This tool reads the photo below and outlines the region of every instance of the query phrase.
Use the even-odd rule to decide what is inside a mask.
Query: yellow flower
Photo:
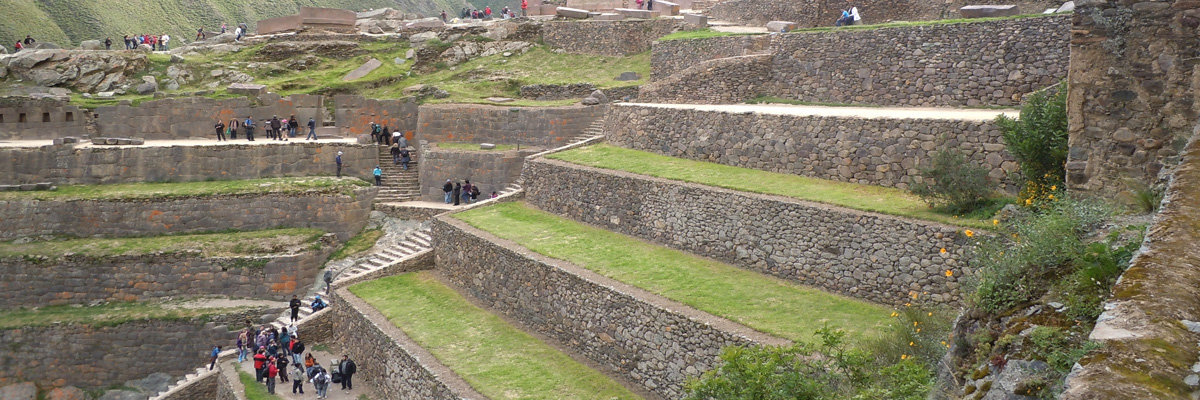
[[[927,316],[928,314],[928,316],[932,316],[932,312],[928,312]]]
[[[945,272],[945,276],[950,277],[954,276],[953,275],[953,271],[951,270],[946,270]]]
[[[899,315],[898,312],[893,311],[891,314],[891,317],[897,317]]]
[[[1048,199],[1053,200],[1055,198],[1053,194],[1049,194],[1048,197]]]
[[[910,341],[909,345],[912,346],[916,345],[915,344],[914,342]]]
[[[913,324],[915,326],[917,326],[919,322],[918,321],[914,321]]]
[[[993,219],[993,221],[992,221],[994,226],[998,225],[999,222],[998,219]]]
[[[911,305],[911,303],[905,303],[904,306],[906,307],[910,307]]]
[[[1051,188],[1052,192],[1054,190],[1057,190],[1057,186],[1056,185],[1052,185]]]
[[[945,248],[941,248],[940,251],[941,254],[943,254],[947,253],[947,250]]]
[[[916,330],[917,333],[921,332],[921,330],[922,329],[918,328]]]
[[[908,357],[908,355],[904,354],[902,354],[901,358],[902,360],[906,360]]]
[[[1026,206],[1030,206],[1032,203],[1032,199],[1030,198],[1031,199],[1026,199],[1025,202]]]
[[[964,230],[963,234],[964,233],[967,237],[972,237],[974,236],[974,232],[973,231],[968,229],[969,230]]]
[[[915,292],[910,292],[910,296],[914,299],[916,299],[918,297],[918,293],[914,291]]]

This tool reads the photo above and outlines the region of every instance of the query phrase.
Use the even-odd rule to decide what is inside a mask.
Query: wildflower
[[[914,327],[918,325],[919,323],[918,321],[914,321],[913,323]]]
[[[905,303],[904,306],[906,307],[910,307],[911,305],[911,303]]]
[[[963,234],[964,233],[967,237],[972,237],[974,236],[974,232],[973,231],[968,229],[969,230],[964,230]]]
[[[917,333],[921,332],[921,328],[917,328],[916,331]]]
[[[891,314],[891,317],[897,317],[899,315],[898,312],[893,311]]]
[[[953,271],[951,270],[946,270],[945,272],[945,276],[950,277],[954,276],[953,275]]]
[[[932,312],[928,312],[927,316],[928,314],[928,316],[932,316]]]
[[[1052,185],[1051,188],[1052,191],[1057,190],[1057,186],[1056,185]]]
[[[1025,202],[1026,206],[1031,206],[1032,204],[1032,199],[1030,198],[1028,199],[1026,199]]]
[[[902,354],[901,358],[902,360],[906,360],[908,357],[908,355],[906,354]]]
[[[992,221],[994,226],[997,226],[999,222],[998,219],[993,219]]]
[[[947,253],[947,250],[945,248],[941,248],[940,251],[941,254],[943,254]]]
[[[1055,198],[1053,194],[1049,194],[1047,199],[1054,200],[1054,198]]]
[[[910,292],[911,297],[914,299],[916,299],[918,297],[918,293],[914,292]]]
[[[915,344],[914,342],[910,341],[909,345],[912,346],[916,345]]]

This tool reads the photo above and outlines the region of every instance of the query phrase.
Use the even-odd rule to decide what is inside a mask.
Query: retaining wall
[[[966,271],[967,240],[961,228],[858,211],[781,197],[746,193],[614,171],[597,169],[551,160],[540,159],[526,163],[526,201],[539,208],[589,224],[719,260],[748,269],[878,303],[897,304],[911,300],[910,292],[928,293],[927,301],[955,305],[961,301],[958,280]],[[580,191],[556,190],[562,186],[588,188]]]
[[[552,148],[566,144],[585,131],[587,127],[604,116],[607,106],[527,107],[503,107],[483,105],[453,104],[425,105],[420,107],[417,129],[417,137],[420,141],[511,144]],[[426,160],[421,158],[422,170]]]
[[[377,393],[386,399],[444,399],[449,400],[472,399],[486,399],[424,349],[420,347],[385,317],[364,301],[351,293],[345,288],[335,290],[330,310],[334,333],[332,340],[340,345],[358,365],[357,378],[372,385]]]
[[[87,134],[87,111],[63,102],[47,99],[34,99],[13,97],[0,99],[0,140],[10,140],[36,138],[41,139],[51,139],[70,136],[79,137]]]
[[[651,81],[657,81],[696,65],[704,61],[722,58],[744,56],[764,52],[769,52],[770,44],[770,35],[746,35],[744,36],[730,36],[680,40],[657,41],[653,43],[651,57]]]
[[[293,176],[331,176],[336,173],[335,160],[338,151],[343,151],[343,174],[371,181],[371,170],[378,164],[378,149],[372,145],[324,142],[291,142],[286,144],[173,146],[124,146],[76,148],[72,146],[12,147],[0,148],[0,159],[12,161],[0,163],[0,184],[51,182],[58,184],[98,184],[140,182],[230,180]]]
[[[774,82],[772,78],[773,57],[767,54],[714,59],[701,62],[689,68],[662,79],[640,87],[638,96],[640,100],[667,103],[723,104],[742,103],[769,91]]]
[[[657,18],[656,19],[611,21],[588,20],[548,21],[542,25],[542,39],[549,46],[563,49],[569,53],[611,56],[626,56],[650,50],[652,43],[658,38],[685,28],[682,20]]]
[[[717,20],[737,22],[745,24],[762,25],[773,20],[783,20],[797,22],[800,27],[833,26],[843,9],[847,8],[847,2],[839,0],[725,0],[714,5],[710,11],[710,17]],[[949,0],[936,2],[920,0],[860,0],[853,3],[859,10],[865,24],[875,24],[892,21],[909,21],[932,20],[947,18],[961,18],[959,8],[965,5],[996,4],[1016,4],[1023,14],[1038,14],[1049,8],[1058,8],[1064,2],[1056,0]]]
[[[272,193],[172,198],[51,201],[29,200],[0,201],[0,219],[6,222],[6,228],[0,232],[0,241],[29,236],[46,235],[64,235],[82,237],[117,236],[143,236],[228,230],[257,230],[284,227],[317,228],[337,235],[343,242],[358,233],[366,224],[377,189],[373,187],[360,187],[347,194],[334,190],[314,190],[298,193]]]
[[[0,306],[7,308],[117,301],[135,301],[184,296],[189,297],[212,295],[285,301],[293,295],[303,295],[315,280],[336,243],[330,235],[321,239],[320,245],[289,254],[247,257],[205,257],[197,251],[114,256],[93,256],[70,254],[54,257],[28,256],[12,256],[0,258]],[[262,265],[256,265],[255,261],[267,261]]]
[[[773,338],[564,262],[537,255],[509,241],[503,240],[446,215],[433,219],[432,233],[438,271],[452,284],[473,297],[489,310],[503,315],[593,361],[605,369],[666,398],[680,398],[684,381],[716,366],[721,348],[732,345],[785,344],[783,340]]]
[[[370,126],[372,122],[388,127],[392,131],[400,130],[411,142],[416,131],[418,116],[418,104],[410,100],[383,100],[369,99],[353,95],[338,95],[334,97],[335,112],[335,120],[343,135],[350,137],[362,134],[370,134]]]
[[[678,157],[748,168],[841,181],[907,189],[911,179],[917,179],[939,149],[956,149],[964,153],[969,161],[988,169],[990,178],[1004,190],[1015,191],[1020,188],[1010,176],[1019,170],[1014,158],[1004,149],[1000,129],[991,121],[831,117],[729,112],[643,106],[612,106],[605,123],[606,140],[618,146]]]
[[[442,187],[447,178],[456,181],[469,180],[480,188],[481,198],[487,198],[493,190],[497,192],[520,179],[522,166],[526,157],[541,150],[534,148],[525,148],[521,150],[497,151],[471,151],[439,149],[435,146],[427,146],[421,151],[419,178],[421,185],[421,199],[429,201],[444,201]]]
[[[136,106],[124,105],[97,107],[95,111],[97,132],[99,136],[141,138],[154,140],[163,139],[174,140],[178,139],[199,138],[215,139],[214,125],[218,119],[226,124],[231,120],[243,121],[250,115],[256,123],[255,135],[259,140],[265,139],[264,123],[276,115],[281,119],[295,115],[301,122],[301,127],[306,127],[309,117],[314,118],[319,123],[325,119],[323,97],[318,95],[294,95],[284,98],[268,92],[256,99],[244,97],[217,100],[203,97],[173,98],[144,102]],[[243,138],[244,130],[239,129],[238,137]],[[42,139],[46,137],[24,137],[24,139]]]

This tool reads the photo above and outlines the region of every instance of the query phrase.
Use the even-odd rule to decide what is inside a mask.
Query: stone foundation
[[[0,98],[0,140],[11,140],[32,138],[43,139],[51,139],[63,137],[81,137],[88,134],[87,127],[87,111],[63,102],[47,99],[7,98]]]
[[[480,200],[490,198],[490,192],[498,191],[519,180],[525,157],[540,151],[536,148],[525,148],[521,150],[497,151],[475,151],[445,150],[432,146],[426,146],[421,153],[419,179],[421,186],[421,200],[432,201],[444,201],[444,193],[441,189],[447,178],[456,181],[469,180],[480,188]]]
[[[565,50],[569,53],[611,56],[626,56],[643,52],[649,50],[655,39],[685,28],[682,20],[668,19],[648,19],[644,20],[610,21],[594,20],[546,21],[542,28],[542,38],[547,45]]]
[[[684,103],[719,104],[742,103],[769,91],[773,82],[771,77],[773,56],[766,54],[715,59],[701,62],[689,68],[647,85],[641,87],[638,95],[640,100],[667,103]]]
[[[218,119],[228,125],[230,120],[244,121],[250,115],[256,123],[255,135],[258,140],[265,140],[265,123],[274,116],[284,119],[296,114],[307,134],[307,120],[312,117],[319,123],[325,119],[323,97],[318,95],[293,95],[285,98],[269,93],[254,99],[243,97],[217,100],[203,97],[173,98],[145,102],[136,106],[128,105],[106,106],[97,107],[95,111],[98,135],[113,137],[130,137],[154,140],[173,140],[195,138],[216,139],[214,126]],[[238,137],[244,139],[244,130],[239,128]],[[22,139],[45,139],[40,137],[22,137]],[[304,136],[298,132],[298,139]]]
[[[447,142],[518,144],[523,146],[557,147],[568,143],[594,122],[604,116],[607,106],[527,107],[507,107],[461,104],[421,105],[417,127],[418,140],[434,143]],[[421,158],[422,170],[426,160]]]

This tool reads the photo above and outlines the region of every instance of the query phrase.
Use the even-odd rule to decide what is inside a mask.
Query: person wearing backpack
[[[267,361],[267,357],[265,354],[265,349],[260,348],[253,357],[254,362],[253,363],[256,373],[256,382],[262,382],[265,374],[265,365]]]
[[[352,377],[356,372],[356,365],[353,360],[349,359],[344,353],[343,358],[338,367],[338,369],[342,376],[341,383],[342,390],[351,391],[353,388],[352,381]]]
[[[327,396],[327,392],[332,380],[327,371],[322,369],[318,369],[315,375],[312,379],[317,393],[317,399],[325,399]],[[313,368],[319,368],[318,366]]]
[[[307,124],[308,128],[308,134],[306,140],[310,139],[316,141],[317,137],[315,133],[315,119],[310,117],[310,119]]]
[[[255,126],[254,122],[250,116],[248,116],[243,123],[243,126],[245,130],[245,136],[248,141],[254,141],[254,132]]]
[[[409,163],[411,162],[411,154],[407,148],[401,148],[399,154],[400,158],[400,162],[404,170],[408,171],[409,167]]]
[[[303,387],[303,383],[305,379],[300,363],[294,363],[289,370],[289,378],[293,381],[292,392],[294,394],[304,394]]]
[[[296,295],[293,295],[292,299],[290,300],[289,305],[291,312],[291,321],[294,322],[299,319],[298,315],[302,304],[300,300],[298,299]]]
[[[373,174],[375,181],[375,186],[381,186],[382,178],[382,171],[378,165],[374,168],[373,173]]]
[[[304,352],[306,348],[304,342],[298,338],[294,338],[292,342],[291,352],[294,363],[298,365],[301,363],[301,356]]]

